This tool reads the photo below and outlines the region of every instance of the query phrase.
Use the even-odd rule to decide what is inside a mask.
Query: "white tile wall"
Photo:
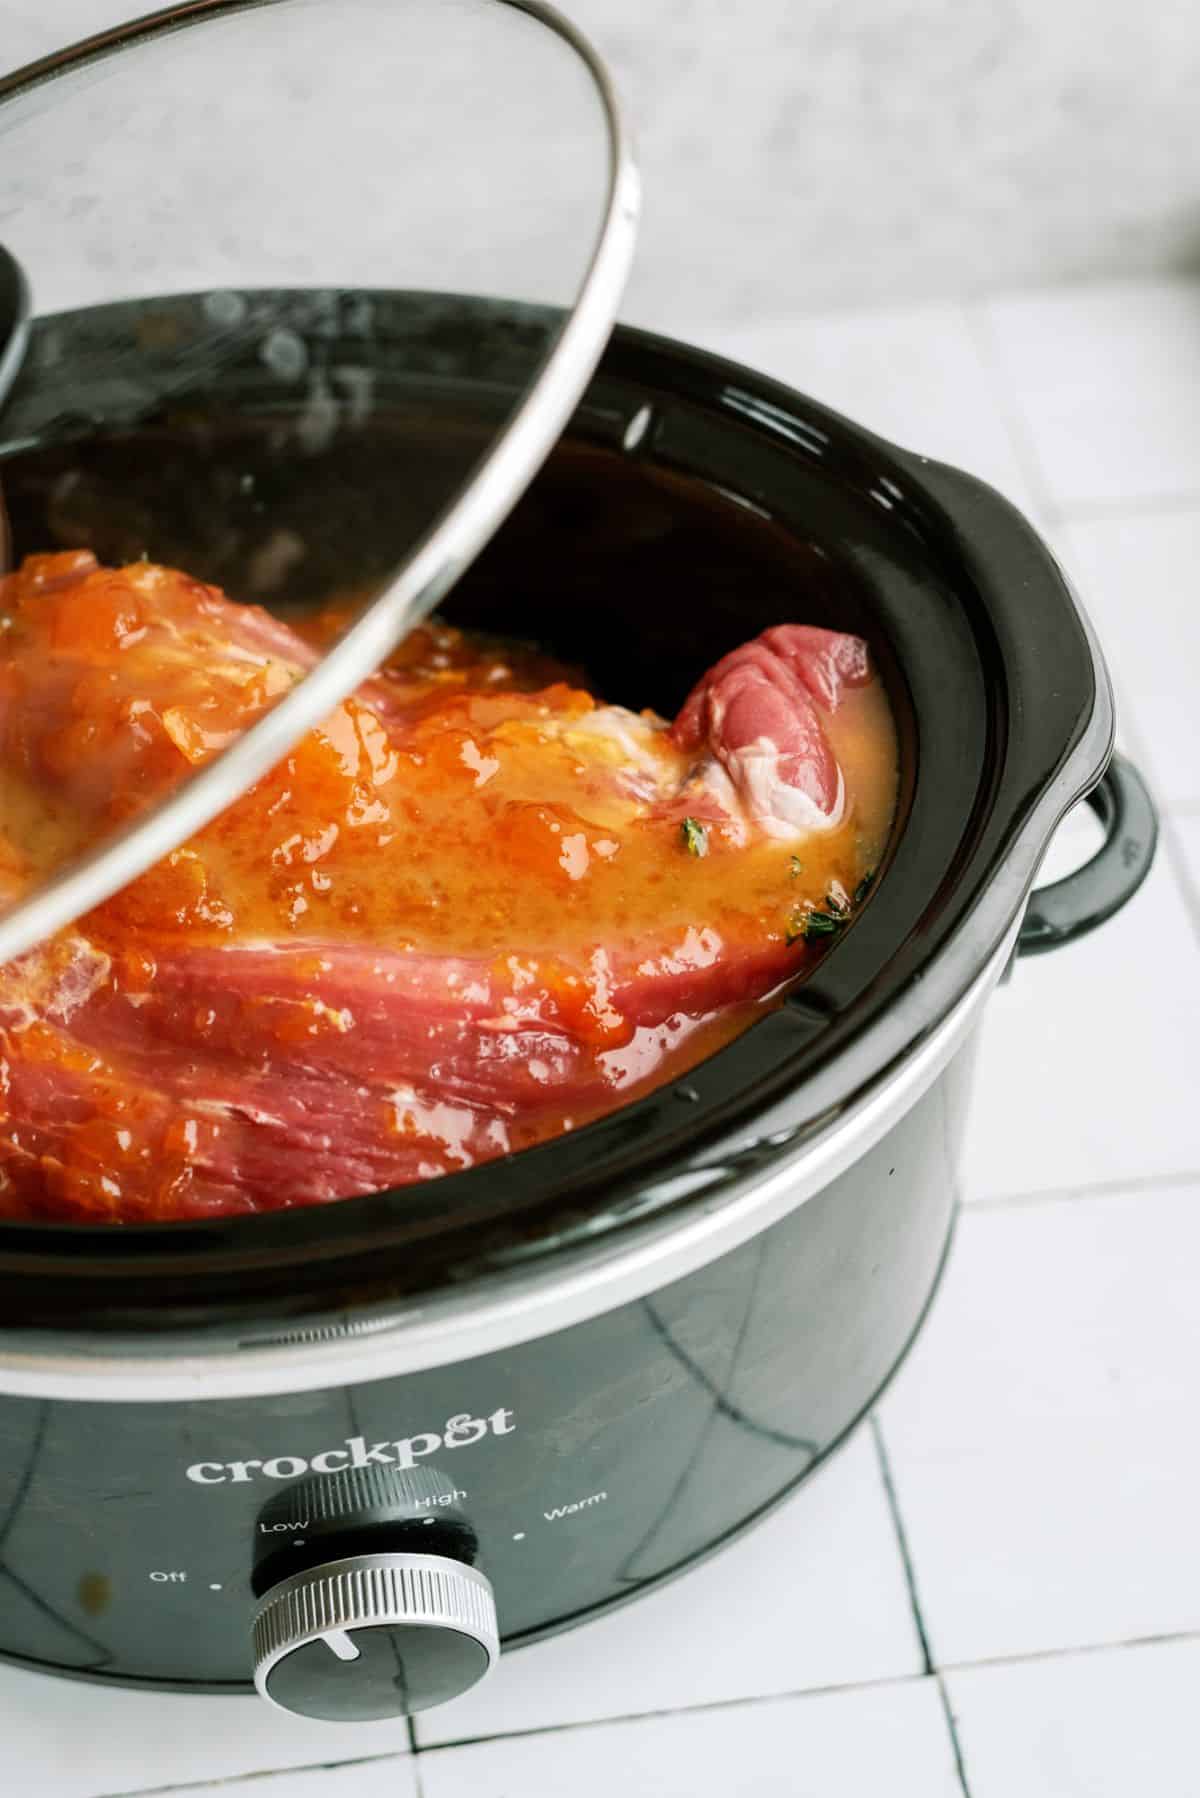
[[[1200,1486],[1200,1102],[1200,814],[1196,612],[1200,503],[1200,282],[1022,295],[970,310],[953,305],[692,333],[810,389],[898,440],[973,468],[1038,510],[1082,585],[1112,658],[1127,715],[1122,730],[1167,805],[1167,847],[1140,899],[1094,939],[1021,966],[990,1006],[968,1160],[970,1198],[943,1291],[923,1340],[881,1409],[881,1431],[925,1631],[939,1673],[923,1677],[897,1530],[889,1520],[872,1438],[865,1434],[776,1517],[692,1575],[608,1619],[511,1658],[490,1688],[420,1723],[421,1753],[404,1757],[404,1728],[347,1731],[282,1719],[249,1702],[110,1693],[0,1669],[0,1793],[18,1798],[97,1798],[233,1778],[243,1798],[419,1798],[584,1798],[1150,1798],[1200,1795],[1195,1693],[1200,1667],[1200,1565],[1195,1546],[1195,1495]],[[1053,852],[1057,872],[1091,840],[1078,818]],[[941,1702],[941,1681],[950,1695],[962,1765]],[[444,1745],[478,1731],[494,1738],[474,1745]]]
[[[746,7],[700,0],[572,0],[566,10],[598,39],[632,108],[649,200],[631,292],[632,315],[661,327],[679,318],[681,296],[700,295],[708,317],[725,319],[901,298],[993,290],[1016,283],[1178,267],[1195,242],[1197,188],[1194,125],[1200,42],[1187,0],[1138,8],[1113,0],[1005,0],[1004,7],[960,0],[755,1]],[[0,69],[143,10],[148,0],[4,0],[0,7]],[[370,117],[371,52],[364,50],[359,113]],[[356,42],[370,44],[370,19],[356,24]]]

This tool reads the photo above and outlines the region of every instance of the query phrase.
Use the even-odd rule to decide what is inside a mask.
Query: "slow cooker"
[[[936,1289],[952,1232],[975,1037],[989,995],[1019,957],[1061,948],[1123,906],[1151,864],[1155,813],[1134,769],[1112,756],[1113,704],[1100,652],[1081,607],[1048,549],[1011,504],[970,476],[893,446],[795,391],[685,345],[618,327],[540,472],[440,603],[447,618],[533,639],[587,668],[611,699],[671,712],[700,672],[733,644],[796,615],[865,635],[885,675],[902,746],[899,812],[871,900],[810,976],[730,1045],[643,1100],[544,1146],[417,1187],[265,1216],[129,1228],[0,1224],[0,1656],[44,1671],[176,1691],[251,1692],[305,1715],[351,1720],[417,1711],[466,1690],[506,1650],[592,1618],[690,1567],[793,1492],[863,1418],[905,1355]],[[280,531],[311,547],[279,571],[271,602],[294,609],[322,601],[349,570],[369,590],[508,420],[557,326],[553,308],[478,294],[284,285],[161,293],[40,316],[0,422],[0,476],[15,553],[84,544],[108,562],[148,554],[245,593]],[[1105,837],[1093,860],[1054,886],[1033,886],[1055,826],[1086,797]]]

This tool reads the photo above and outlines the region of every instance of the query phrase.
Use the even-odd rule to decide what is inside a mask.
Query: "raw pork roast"
[[[430,626],[212,827],[69,931],[0,971],[0,1215],[136,1222],[327,1201],[464,1168],[590,1119],[710,1051],[813,954],[812,939],[839,928],[876,853],[891,801],[856,799],[834,747],[838,714],[874,704],[876,787],[890,752],[878,722],[887,712],[859,639],[787,624],[730,653],[696,686],[674,723],[599,703],[540,656]],[[147,564],[106,571],[84,552],[34,558],[0,583],[0,903],[134,813],[222,748],[310,666],[337,613],[296,629],[180,574]]]

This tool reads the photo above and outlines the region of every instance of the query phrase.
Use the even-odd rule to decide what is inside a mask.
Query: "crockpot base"
[[[954,1236],[953,1222],[932,1289],[905,1348],[867,1405],[817,1459],[753,1513],[733,1524],[725,1533],[674,1566],[626,1592],[616,1594],[591,1607],[552,1620],[519,1635],[502,1637],[505,1656],[597,1621],[670,1584],[732,1547],[783,1507],[834,1461],[856,1436],[904,1364],[923,1327],[927,1313],[938,1294]],[[102,1670],[69,1668],[0,1650],[0,1663],[22,1667],[26,1670],[91,1684],[117,1686],[123,1689],[216,1696],[255,1696],[257,1691],[252,1680],[203,1682],[108,1674]]]
[[[559,1140],[437,1182],[275,1216],[120,1229],[0,1224],[0,1656],[92,1680],[194,1691],[250,1690],[255,1600],[335,1590],[327,1567],[440,1557],[472,1564],[493,1583],[502,1637],[514,1645],[588,1619],[684,1570],[769,1510],[815,1470],[870,1407],[917,1331],[947,1250],[975,1017],[1000,972],[1050,832],[1102,773],[1112,745],[1111,698],[1096,647],[1051,556],[1008,503],[967,477],[896,449],[786,388],[678,345],[619,330],[564,441],[492,544],[449,598],[452,619],[528,634],[588,669],[611,699],[672,711],[698,671],[765,626],[799,616],[866,635],[887,684],[900,739],[900,803],[892,841],[863,911],[805,982],[727,1048],[653,1094]],[[6,415],[0,458],[17,553],[85,543],[108,561],[145,552],[272,604],[307,606],[349,582],[371,587],[463,474],[545,343],[546,315],[515,304],[425,294],[249,293],[237,334],[216,333],[203,294],[135,302],[40,321]],[[304,370],[286,379],[260,353],[271,331],[287,327],[306,344]],[[301,550],[268,593],[254,583],[280,533]],[[362,1609],[333,1612],[329,1687]]]
[[[503,1638],[513,1646],[582,1622],[669,1579],[767,1513],[820,1465],[861,1419],[902,1359],[920,1324],[944,1261],[955,1209],[955,1165],[969,1075],[970,1047],[959,1052],[920,1101],[848,1172],[757,1238],[646,1299],[503,1353],[400,1379],[270,1398],[118,1405],[9,1398],[0,1401],[0,1517],[4,1517],[0,1656],[28,1666],[107,1682],[200,1692],[249,1690],[253,1566],[267,1529],[286,1556],[308,1519],[279,1512],[281,1494],[348,1465],[388,1465],[426,1476],[431,1501],[372,1529],[375,1546],[452,1552],[476,1563],[494,1584]]]

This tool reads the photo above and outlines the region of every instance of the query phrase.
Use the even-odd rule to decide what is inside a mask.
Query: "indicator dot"
[[[293,1547],[297,1548],[305,1545],[305,1539],[295,1539],[293,1542]]]
[[[434,1524],[435,1520],[433,1517],[426,1517],[422,1519],[423,1525],[430,1525]]]
[[[525,1532],[516,1532],[513,1536],[513,1541],[523,1541],[525,1538]]]
[[[210,1583],[209,1589],[213,1591],[221,1591],[223,1588],[221,1583]]]

